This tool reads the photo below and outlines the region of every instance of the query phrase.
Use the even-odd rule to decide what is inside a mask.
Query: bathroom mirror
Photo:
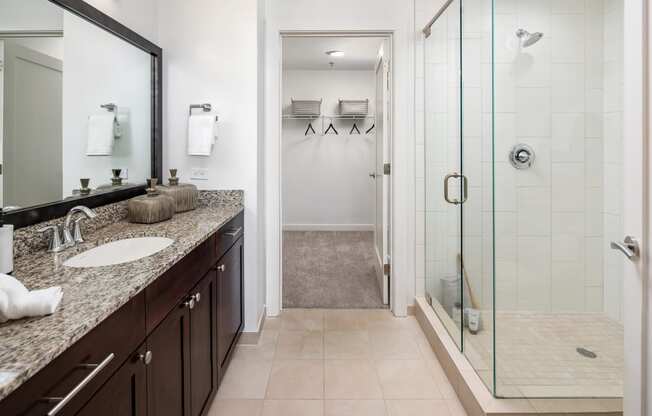
[[[0,204],[4,212],[4,220],[20,227],[62,215],[73,205],[97,206],[134,196],[144,191],[146,177],[161,177],[161,96],[160,69],[161,49],[116,21],[81,0],[1,0],[0,7]]]

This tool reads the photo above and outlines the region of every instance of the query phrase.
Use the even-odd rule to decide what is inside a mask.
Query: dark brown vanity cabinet
[[[120,368],[84,406],[76,416],[113,416],[117,415],[130,416],[147,416],[147,392],[146,369],[147,362],[151,359],[151,354],[147,353],[145,346],[141,346],[128,361],[123,364]]]
[[[241,278],[243,271],[243,240],[241,237],[227,252],[218,263],[218,294],[219,300],[218,305],[218,359],[220,368],[226,367],[228,364],[227,360],[237,341],[238,336],[242,329],[244,320],[243,313],[242,295],[243,289],[243,282]]]
[[[42,416],[50,414],[55,407],[60,407],[55,416],[101,416],[105,415],[152,416],[205,416],[228,365],[243,328],[243,215],[239,214],[142,291],[6,398],[0,402],[0,416]]]

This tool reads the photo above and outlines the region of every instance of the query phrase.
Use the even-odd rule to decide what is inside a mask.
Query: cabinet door
[[[76,415],[81,416],[112,416],[116,415],[131,416],[146,416],[147,407],[146,354],[145,348],[141,347],[137,352],[120,367],[117,371],[83,407]]]
[[[191,357],[190,361],[191,375],[191,416],[199,416],[205,408],[217,382],[216,347],[217,340],[216,327],[216,270],[211,270],[193,290],[191,296],[194,301],[194,306],[190,311],[190,345]]]
[[[147,367],[148,405],[148,416],[190,416],[190,404],[188,400],[190,389],[190,368],[189,364],[190,354],[189,336],[190,324],[190,313],[189,302],[184,302],[171,312],[154,330],[147,339],[147,348],[152,352],[153,358],[151,363]]]
[[[241,237],[227,252],[218,262],[218,358],[220,367],[224,366],[234,342],[243,324],[242,292],[243,286],[243,263],[242,259],[243,255],[243,240]]]

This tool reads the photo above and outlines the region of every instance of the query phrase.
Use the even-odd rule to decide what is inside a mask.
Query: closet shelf
[[[283,119],[298,120],[306,120],[327,119],[331,119],[336,120],[334,119],[352,120],[371,119],[375,119],[375,116],[365,115],[322,115],[318,116],[296,115],[283,115]]]

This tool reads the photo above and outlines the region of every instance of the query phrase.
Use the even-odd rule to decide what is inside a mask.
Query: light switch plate
[[[208,180],[208,169],[204,168],[192,168],[191,170],[191,174],[190,176],[192,180]]]

